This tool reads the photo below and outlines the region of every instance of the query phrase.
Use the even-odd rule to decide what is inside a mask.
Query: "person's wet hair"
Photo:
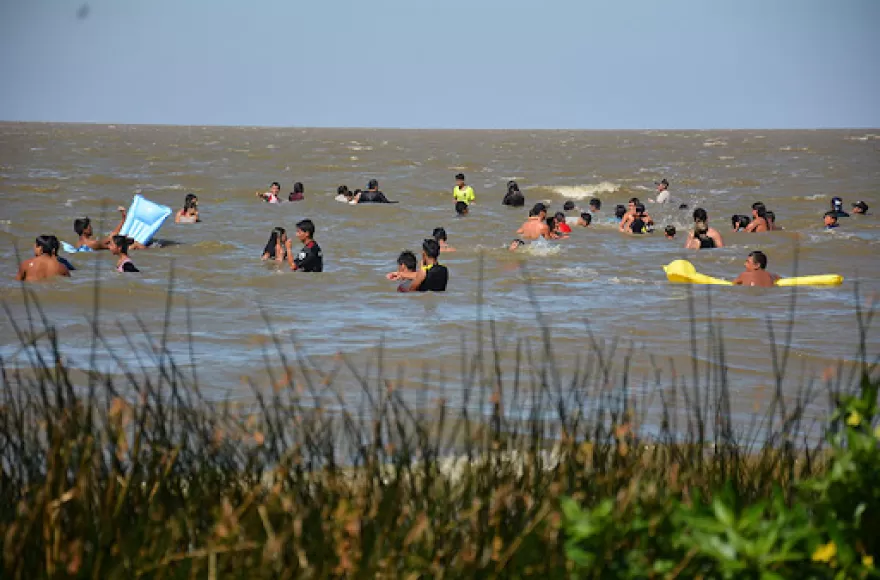
[[[775,213],[772,211],[766,211],[766,217],[769,221],[774,222],[775,222]]]
[[[408,250],[402,252],[399,256],[397,260],[397,264],[403,266],[407,269],[411,271],[415,271],[418,265],[418,261],[414,253]]]
[[[664,230],[666,235],[670,237],[674,237],[676,234],[676,229],[674,225],[667,225]]]
[[[516,181],[510,180],[507,184],[507,186],[508,192],[517,191],[519,191],[519,187]]]
[[[77,235],[82,236],[85,230],[89,227],[90,223],[90,218],[86,217],[82,218],[75,219],[74,224],[74,230]]]
[[[592,220],[592,215],[588,212],[582,212],[580,216],[585,222],[588,225],[590,225]]]
[[[589,206],[595,208],[596,210],[600,210],[601,208],[601,200],[597,198],[592,198],[589,202]]]
[[[367,185],[367,189],[377,189],[379,185],[379,183],[377,179],[370,179]]]
[[[468,208],[468,204],[463,201],[457,201],[455,204],[455,211],[459,216],[463,215],[467,212]]]
[[[683,203],[679,205],[679,210],[685,210],[689,208],[688,204]]]
[[[277,186],[280,190],[281,186],[279,182],[273,182],[270,184],[270,188],[273,187]]]
[[[640,203],[640,202],[639,198],[635,197],[634,197],[630,199],[628,203],[631,203],[635,205]]]
[[[573,201],[569,200],[564,203],[563,208],[564,211],[569,211],[575,209],[575,204]]]
[[[295,182],[293,188],[293,193],[297,193],[301,194],[304,193],[304,187],[303,183],[299,182]]]
[[[705,209],[699,207],[694,210],[692,215],[695,222],[700,221],[704,222],[708,222],[708,215]]]
[[[437,241],[447,241],[447,234],[444,228],[438,227],[433,230],[432,235]]]
[[[554,217],[558,223],[559,222],[565,221],[565,214],[562,212],[555,212]]]
[[[308,234],[309,238],[313,238],[315,233],[315,226],[311,219],[305,219],[297,222],[296,227],[299,230],[304,232]]]
[[[529,217],[535,217],[540,215],[540,210],[537,210],[539,209],[533,207],[529,212]]]
[[[458,180],[465,181],[465,177],[463,173],[458,173],[457,175],[456,173],[455,179]]]
[[[286,234],[286,230],[281,227],[275,227],[272,231],[262,253],[267,254],[273,259],[276,257],[275,250],[276,252],[276,245],[282,236]]]
[[[753,260],[762,270],[766,268],[768,260],[765,254],[761,251],[752,251],[749,255]]]
[[[540,213],[544,211],[546,211],[546,205],[541,202],[537,202],[533,207],[533,209],[537,211],[534,215],[538,215]]]
[[[343,185],[340,185],[337,189],[337,195],[342,195],[347,197],[351,195],[347,186]]]
[[[50,256],[57,256],[60,245],[56,236],[52,235],[42,235],[37,237],[35,243],[41,250],[43,254]]]
[[[756,213],[758,217],[765,218],[766,220],[766,212],[767,214],[766,207],[761,203],[756,203],[751,207]]]
[[[121,235],[117,235],[112,237],[112,241],[115,246],[119,248],[120,253],[127,254],[130,246],[134,243],[134,240],[126,236]]]
[[[615,208],[615,217],[619,219],[623,218],[627,211],[625,206],[623,205],[617,205]]]
[[[556,225],[556,218],[551,216],[546,218],[546,222],[551,232],[555,229]]]
[[[514,239],[511,243],[509,247],[509,249],[514,250],[519,247],[525,245],[525,242],[521,239]]]
[[[184,204],[183,209],[185,211],[196,207],[198,199],[195,194],[190,193],[186,195]]]
[[[430,238],[424,240],[422,246],[423,250],[427,256],[435,259],[439,257],[440,251],[440,246],[437,240]]]
[[[635,209],[637,213],[642,214],[644,213],[646,209],[644,205],[640,202],[635,204]]]

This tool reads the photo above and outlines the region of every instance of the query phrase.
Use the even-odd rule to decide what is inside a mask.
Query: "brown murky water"
[[[858,347],[854,286],[866,297],[880,289],[880,131],[529,132],[525,131],[422,131],[0,124],[0,252],[6,272],[0,290],[16,321],[24,320],[25,304],[18,284],[11,279],[16,269],[16,248],[30,255],[34,236],[47,232],[74,243],[73,220],[85,214],[97,220],[108,207],[100,230],[112,229],[115,205],[128,205],[134,192],[178,209],[189,191],[199,195],[203,223],[193,225],[166,224],[156,237],[176,244],[133,254],[141,275],[117,275],[110,253],[68,255],[78,269],[72,279],[32,286],[52,322],[59,327],[71,365],[89,364],[89,322],[99,281],[102,331],[124,361],[137,359],[120,336],[119,324],[136,332],[135,315],[157,334],[161,330],[172,263],[176,292],[168,340],[184,365],[190,356],[184,303],[191,307],[193,351],[202,381],[215,396],[245,397],[241,375],[257,376],[275,357],[264,358],[262,346],[268,331],[260,310],[267,312],[275,333],[295,332],[302,351],[326,365],[338,351],[375,370],[376,347],[384,340],[386,365],[406,368],[409,388],[423,396],[455,396],[461,386],[462,352],[474,353],[477,314],[498,324],[503,372],[512,372],[516,340],[529,341],[533,355],[540,357],[537,310],[549,325],[554,355],[565,377],[591,349],[584,328],[603,338],[619,337],[636,348],[631,362],[635,376],[653,376],[652,356],[667,378],[669,359],[686,366],[690,347],[688,288],[667,283],[661,266],[676,258],[689,258],[701,272],[730,279],[738,274],[749,250],[764,249],[773,272],[792,276],[798,247],[800,274],[839,273],[847,279],[841,288],[799,288],[790,369],[793,375],[821,371],[837,359],[852,360]],[[731,382],[741,411],[753,410],[756,390],[768,383],[771,366],[767,320],[776,321],[782,334],[792,289],[712,288],[712,311],[724,335]],[[661,233],[637,238],[621,235],[605,219],[630,197],[653,198],[653,180],[668,177],[675,202],[705,207],[728,246],[715,251],[685,252],[682,239],[668,242]],[[508,179],[519,181],[528,204],[547,199],[555,211],[569,198],[584,206],[595,195],[605,204],[594,228],[575,230],[570,240],[536,246],[516,255],[505,249],[527,212],[499,205]],[[444,226],[457,253],[442,256],[452,275],[444,295],[400,295],[384,277],[403,248],[417,249],[436,226]],[[326,261],[323,275],[302,275],[258,260],[272,226],[292,228],[303,216],[315,220]],[[730,233],[730,215],[747,211],[754,200],[765,201],[785,231],[754,235]],[[396,205],[351,207],[333,201],[336,186],[362,187],[373,176]],[[838,231],[824,232],[821,219],[833,195],[869,203],[871,214],[844,219]],[[252,193],[276,180],[289,192],[295,180],[305,183],[306,201],[271,206],[257,202]],[[470,217],[455,219],[450,194],[454,174],[462,171],[477,193]],[[691,216],[675,203],[660,208],[647,204],[660,227],[671,223],[686,231]],[[698,343],[701,358],[707,356],[705,289],[697,289]],[[2,317],[0,355],[22,357],[9,319]],[[880,352],[877,325],[868,335],[869,354]],[[112,371],[116,364],[102,351],[97,363]],[[480,310],[480,255],[484,259]]]

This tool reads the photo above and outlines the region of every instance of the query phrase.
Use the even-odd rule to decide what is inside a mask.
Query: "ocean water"
[[[194,364],[206,394],[218,398],[248,398],[247,380],[268,387],[267,367],[278,371],[282,362],[267,338],[279,335],[285,356],[306,359],[319,376],[341,366],[333,387],[344,394],[361,390],[342,358],[376,376],[381,344],[384,369],[408,393],[429,399],[460,397],[467,369],[462,357],[478,353],[478,329],[489,358],[489,327],[475,322],[494,320],[501,373],[514,376],[518,343],[524,378],[538,375],[548,336],[563,383],[587,362],[592,348],[587,329],[597,341],[620,339],[612,361],[619,370],[628,352],[632,386],[665,385],[691,366],[691,296],[699,363],[706,364],[717,355],[706,329],[710,316],[723,335],[735,410],[745,416],[759,409],[757,394],[772,383],[772,346],[785,339],[793,293],[797,309],[785,386],[793,397],[803,378],[822,374],[830,365],[855,361],[860,337],[854,312],[858,301],[866,307],[880,287],[880,131],[689,131],[685,132],[469,131],[130,126],[0,123],[0,256],[6,272],[0,290],[11,315],[0,318],[0,351],[7,364],[25,364],[14,323],[27,330],[27,301],[14,276],[18,260],[31,254],[34,236],[47,233],[74,243],[73,219],[88,215],[104,233],[116,224],[115,206],[129,204],[135,192],[178,210],[187,192],[199,195],[202,224],[165,224],[157,237],[167,245],[131,254],[142,274],[119,275],[109,252],[68,256],[77,268],[72,278],[29,286],[59,333],[69,366],[86,368],[91,356],[91,322],[97,297],[100,307],[97,364],[109,372],[156,365],[145,329],[162,340],[169,287],[174,289],[165,341],[187,373]],[[731,279],[741,272],[747,253],[759,248],[769,256],[769,270],[780,275],[839,273],[846,282],[837,288],[760,289],[688,287],[667,283],[661,266],[679,257],[692,261],[700,272]],[[402,249],[416,250],[438,225],[445,227],[457,252],[441,256],[451,273],[448,293],[404,296],[385,277]],[[569,239],[510,252],[506,248],[534,202],[546,201],[554,212],[570,199],[585,208],[593,196],[604,203],[595,227],[576,228]],[[325,262],[324,274],[306,275],[258,259],[273,226],[293,231],[298,219],[314,219]],[[659,233],[639,237],[625,236],[603,222],[617,203],[654,197],[654,180],[669,178],[674,204],[647,204]],[[683,247],[692,208],[706,207],[712,225],[724,235],[725,249],[687,252]],[[745,212],[759,199],[775,212],[781,231],[762,234],[731,233],[730,215]],[[363,187],[371,177],[397,205],[350,206],[334,202],[336,186]],[[871,205],[870,215],[845,218],[837,231],[824,232],[821,218],[834,195]],[[457,172],[465,173],[478,198],[468,217],[454,216],[451,190]],[[253,196],[279,180],[285,198],[296,180],[305,183],[305,201],[268,206]],[[508,179],[517,179],[527,198],[526,210],[500,205]],[[880,335],[876,323],[866,336],[869,355],[880,353]],[[661,229],[670,223],[679,229],[679,239],[665,240]]]

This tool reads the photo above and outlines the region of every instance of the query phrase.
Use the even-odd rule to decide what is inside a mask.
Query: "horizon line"
[[[540,128],[528,127],[499,128],[483,127],[400,127],[360,125],[362,126],[298,125],[244,124],[234,125],[221,123],[193,124],[169,123],[140,123],[93,121],[56,121],[12,120],[0,118],[0,125],[24,124],[43,125],[122,126],[133,127],[169,127],[212,128],[265,129],[292,129],[311,130],[315,129],[338,130],[378,130],[401,131],[538,131],[549,132],[571,131],[592,132],[654,132],[677,131],[691,132],[706,131],[872,131],[880,131],[880,127],[862,126],[785,127],[698,127],[676,128],[585,128],[579,127],[569,128],[547,127]]]

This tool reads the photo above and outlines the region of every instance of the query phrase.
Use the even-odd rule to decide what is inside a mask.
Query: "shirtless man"
[[[516,232],[525,240],[535,240],[542,237],[550,239],[550,230],[545,220],[541,218],[541,210],[535,207],[530,210],[528,219],[524,223]]]
[[[770,227],[766,217],[766,208],[763,203],[757,202],[752,205],[752,211],[753,217],[751,223],[745,228],[744,232],[753,232],[757,233],[769,231]]]
[[[35,281],[47,279],[56,276],[70,276],[68,268],[58,260],[57,254],[59,247],[59,242],[55,236],[43,235],[36,238],[34,249],[34,258],[22,262],[16,276],[16,280],[23,281]]]
[[[95,251],[108,249],[113,236],[118,235],[126,219],[126,209],[121,206],[117,208],[122,215],[121,220],[108,237],[100,239],[94,237],[93,230],[89,217],[79,218],[74,221],[74,231],[78,234],[79,238],[76,245],[78,250],[85,247]],[[133,248],[142,249],[144,246],[140,244],[132,245]]]
[[[653,231],[654,221],[647,213],[644,205],[636,198],[632,198],[629,203],[630,207],[629,211],[625,214],[619,225],[619,231],[629,233],[643,233]],[[633,230],[633,223],[641,222],[641,226],[636,228],[636,231]]]
[[[776,281],[779,277],[766,271],[767,261],[766,255],[760,251],[754,251],[749,254],[745,264],[746,271],[740,274],[733,282],[734,285],[739,285],[763,287],[773,287]]]
[[[715,229],[708,225],[708,215],[705,209],[701,208],[696,208],[692,214],[695,223],[700,222],[706,225],[707,229],[705,235],[714,241],[715,248],[724,248],[723,240],[719,232]],[[692,230],[687,236],[685,247],[689,248],[692,246],[694,238],[694,231]]]

